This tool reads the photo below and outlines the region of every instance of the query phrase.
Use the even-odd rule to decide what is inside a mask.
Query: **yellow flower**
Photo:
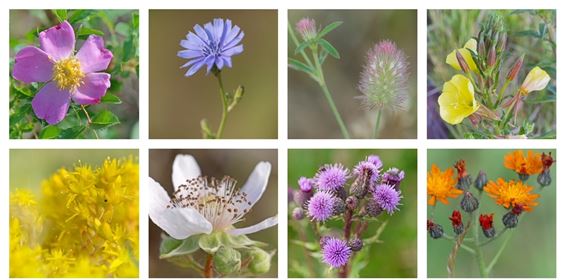
[[[460,66],[456,57],[456,51],[460,52],[466,62],[472,71],[477,73],[478,69],[472,57],[472,52],[469,50],[472,50],[474,54],[477,52],[477,44],[476,40],[472,38],[466,42],[463,48],[457,49],[451,52],[446,58],[446,63],[453,67],[455,69],[460,71],[462,70]]]
[[[443,172],[434,164],[433,164],[430,171],[427,175],[427,193],[430,197],[428,201],[428,205],[435,205],[437,200],[444,204],[448,204],[447,198],[455,198],[464,192],[456,188],[456,180],[453,175],[453,170],[449,168]]]
[[[480,106],[475,99],[473,86],[471,80],[460,74],[458,74],[453,76],[451,80],[444,83],[442,94],[438,97],[438,102],[440,110],[440,115],[442,119],[448,123],[453,125],[461,123],[464,119],[478,110]]]
[[[520,94],[524,96],[528,95],[531,91],[539,91],[545,88],[550,81],[550,77],[547,72],[541,69],[541,68],[537,66],[531,70],[526,77],[521,86],[519,90]]]
[[[531,211],[534,206],[539,205],[535,200],[541,195],[537,194],[532,194],[533,187],[527,185],[520,181],[515,181],[511,180],[507,182],[500,177],[496,182],[490,180],[483,190],[491,197],[495,199],[496,203],[506,208],[512,208],[519,205],[524,211]]]

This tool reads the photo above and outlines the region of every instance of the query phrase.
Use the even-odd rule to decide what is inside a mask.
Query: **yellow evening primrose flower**
[[[521,86],[519,90],[520,93],[525,96],[531,92],[536,91],[542,90],[546,87],[550,80],[550,76],[546,72],[537,66],[531,70],[526,77]]]
[[[460,66],[456,57],[456,51],[459,51],[472,71],[477,73],[478,69],[472,57],[472,52],[469,50],[472,50],[474,54],[477,52],[477,41],[472,38],[466,42],[463,48],[457,49],[451,52],[446,58],[446,63],[448,64],[458,71],[462,70]]]
[[[464,119],[478,110],[480,106],[475,99],[473,86],[471,80],[460,74],[458,74],[453,76],[451,80],[444,83],[442,92],[438,99],[438,103],[439,105],[441,118],[446,122],[453,125],[461,123]]]

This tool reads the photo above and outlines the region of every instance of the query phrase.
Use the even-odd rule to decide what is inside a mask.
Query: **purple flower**
[[[308,213],[312,220],[323,222],[333,216],[334,212],[334,206],[336,198],[333,194],[323,191],[315,193],[308,203]]]
[[[112,52],[105,48],[103,38],[95,35],[90,35],[83,44],[79,51],[75,54],[75,33],[69,22],[65,21],[39,33],[40,48],[33,46],[26,46],[16,54],[12,74],[15,79],[27,83],[37,82],[46,83],[33,98],[32,107],[36,116],[47,121],[51,125],[56,124],[65,119],[71,100],[81,105],[98,104],[110,86],[110,74],[99,72],[107,69],[113,57]]]
[[[399,50],[395,44],[388,40],[383,40],[368,51],[367,58],[367,62],[361,75],[359,85],[359,89],[364,94],[360,97],[368,108],[376,108],[380,109],[385,107],[397,110],[405,110],[407,106],[408,93],[407,92],[407,86],[409,75],[407,58],[403,51]]]
[[[361,161],[355,166],[353,170],[353,174],[356,176],[366,176],[366,173],[372,184],[376,182],[377,181],[379,177],[380,169],[373,163],[369,161]]]
[[[313,180],[305,177],[301,177],[298,182],[300,190],[304,192],[311,192],[313,188]]]
[[[319,190],[328,191],[335,191],[344,186],[346,182],[349,177],[349,173],[347,169],[343,165],[339,164],[325,164],[317,173],[314,179]]]
[[[397,189],[398,189],[400,184],[403,180],[405,176],[405,174],[403,170],[399,170],[398,168],[390,168],[390,169],[386,171],[383,175],[382,179],[382,183],[393,186]]]
[[[316,23],[317,22],[313,19],[309,18],[303,18],[297,22],[296,25],[296,29],[299,34],[300,34],[304,41],[308,41],[315,38],[317,34]]]
[[[224,66],[232,68],[232,62],[231,57],[239,54],[243,52],[243,45],[240,43],[244,36],[244,32],[236,25],[233,26],[231,20],[225,20],[220,18],[216,18],[211,22],[204,24],[204,28],[197,24],[194,27],[194,32],[189,32],[186,37],[188,39],[180,41],[180,45],[185,49],[178,52],[178,56],[190,60],[180,68],[190,67],[184,76],[190,76],[194,74],[205,65],[207,66],[207,75],[214,67],[218,70],[222,70]]]
[[[325,241],[324,245],[322,248],[322,256],[323,262],[334,268],[338,268],[343,266],[347,264],[352,252],[346,241],[339,239],[331,237]]]
[[[372,163],[379,169],[381,169],[383,166],[383,164],[379,156],[377,155],[369,155],[366,160],[367,161]]]
[[[402,197],[401,192],[397,190],[392,186],[385,184],[377,185],[373,191],[373,200],[384,210],[390,215],[391,215],[398,209],[398,205],[400,205],[400,201]]]

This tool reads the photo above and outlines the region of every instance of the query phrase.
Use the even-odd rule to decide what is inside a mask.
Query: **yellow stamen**
[[[59,89],[64,90],[74,90],[81,85],[82,85],[85,75],[82,71],[80,63],[78,59],[74,57],[69,57],[56,62],[53,68],[53,79],[56,83]]]

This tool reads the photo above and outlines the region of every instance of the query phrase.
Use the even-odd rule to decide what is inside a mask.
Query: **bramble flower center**
[[[185,208],[191,208],[197,211],[207,220],[211,223],[214,231],[221,231],[242,220],[244,215],[248,212],[252,204],[247,198],[248,194],[236,189],[236,180],[230,177],[226,176],[221,180],[201,176],[193,179],[187,180],[186,184],[179,186],[168,208],[180,207]]]
[[[64,90],[73,90],[82,85],[85,75],[81,68],[80,62],[77,58],[73,57],[69,57],[56,62],[53,68],[53,79],[56,83],[59,89]]]

